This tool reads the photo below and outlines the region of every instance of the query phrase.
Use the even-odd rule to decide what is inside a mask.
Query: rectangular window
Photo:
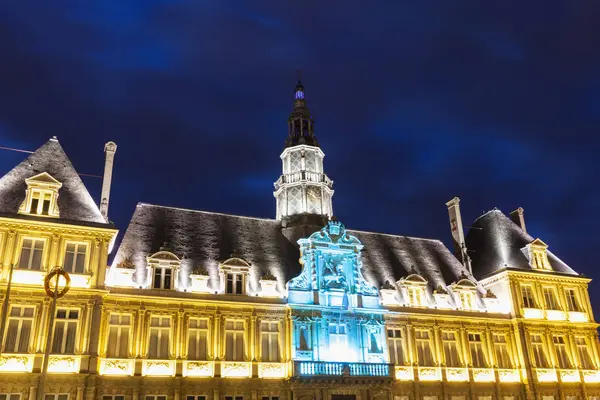
[[[431,341],[429,331],[423,330],[415,330],[415,339],[417,350],[418,366],[434,366],[434,361],[431,346]]]
[[[125,400],[125,396],[123,395],[104,395],[102,398],[102,400]]]
[[[42,266],[42,258],[45,241],[42,239],[24,239],[22,245],[18,266],[19,269],[41,270]]]
[[[509,352],[508,347],[507,339],[505,334],[493,334],[494,348],[495,355],[496,359],[496,363],[499,368],[508,369],[513,368],[512,363]]]
[[[152,316],[150,322],[150,337],[148,351],[148,357],[152,359],[169,359],[170,351],[170,343],[171,317]]]
[[[131,315],[111,314],[109,318],[109,333],[107,347],[107,357],[114,358],[128,358],[129,340],[131,325]]]
[[[581,310],[579,304],[577,296],[576,289],[572,288],[566,288],[565,291],[567,306],[568,311],[575,312],[577,312]]]
[[[444,351],[445,363],[447,367],[457,367],[461,366],[461,364],[458,352],[458,344],[456,336],[454,332],[442,332],[442,337],[443,347]]]
[[[3,352],[14,353],[28,353],[30,340],[32,332],[32,328],[34,316],[34,307],[12,306],[10,312],[8,319],[7,329],[5,333],[4,346]]]
[[[278,338],[279,340],[279,323],[275,321],[265,321],[261,323],[261,361],[276,362],[280,361]]]
[[[471,358],[472,365],[475,367],[480,368],[486,367],[486,363],[483,349],[483,345],[482,341],[481,334],[475,333],[469,333],[468,336],[469,347]]]
[[[420,287],[408,287],[407,289],[409,298],[409,302],[411,306],[425,306],[424,289]]]
[[[188,338],[188,360],[207,360],[208,338],[209,334],[208,325],[208,319],[189,319]]]
[[[577,349],[579,359],[582,369],[594,369],[595,367],[592,361],[588,346],[585,337],[576,337],[575,342]]]
[[[85,271],[87,248],[87,244],[81,243],[67,243],[63,265],[65,270],[70,273],[84,273]]]
[[[244,396],[225,396],[225,400],[244,400]]]
[[[21,398],[21,394],[19,393],[1,393],[0,396],[0,400],[20,400]]]
[[[406,362],[404,346],[405,345],[404,340],[403,333],[401,329],[388,329],[387,333],[388,337],[388,347],[389,351],[390,363],[398,365],[404,365]]]
[[[145,400],[167,400],[167,396],[163,395],[146,395],[145,398]]]
[[[555,349],[559,366],[562,369],[568,369],[573,368],[569,358],[567,350],[564,336],[553,336],[553,342]]]
[[[49,215],[50,206],[52,194],[44,191],[34,190],[32,193],[30,211],[28,211],[32,214],[45,215]]]
[[[334,323],[329,325],[329,350],[334,352],[338,352],[343,351],[347,348],[347,328],[345,324],[336,324]]]
[[[261,400],[279,400],[279,396],[262,396]]]
[[[187,397],[186,395],[186,400],[206,400],[206,396],[204,395],[188,395]]]
[[[154,278],[153,289],[171,289],[172,281],[172,269],[167,267],[154,267]]]
[[[245,334],[244,325],[244,321],[227,321],[225,328],[225,357],[226,361],[245,361],[245,342],[244,338]]]
[[[69,395],[65,393],[63,394],[50,394],[46,393],[44,397],[45,400],[68,400],[69,396]]]
[[[554,288],[548,287],[544,287],[543,290],[544,297],[546,308],[546,309],[551,310],[560,310],[556,294]]]
[[[532,334],[530,337],[530,341],[534,358],[536,368],[548,368],[548,362],[544,348],[542,336],[538,334]]]
[[[474,294],[471,292],[465,291],[461,291],[459,294],[460,299],[462,308],[465,310],[473,310],[474,308]]]
[[[243,283],[244,279],[244,275],[237,273],[227,273],[226,278],[226,294],[244,294],[244,287]]]
[[[57,354],[74,354],[77,334],[77,329],[79,314],[79,310],[67,309],[57,309],[56,316],[54,323],[54,328],[52,349],[52,353]]]
[[[306,351],[311,349],[311,339],[310,330],[309,326],[303,324],[298,326],[297,331],[297,350]]]
[[[531,286],[529,285],[523,285],[522,287],[521,285],[521,290],[523,305],[524,308],[537,308],[536,304],[534,300],[533,290]]]

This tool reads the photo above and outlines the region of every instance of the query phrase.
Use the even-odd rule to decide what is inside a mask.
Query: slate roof
[[[301,273],[300,256],[297,244],[291,242],[282,234],[280,221],[174,208],[140,203],[137,207],[113,262],[113,267],[127,258],[135,265],[138,283],[143,283],[146,276],[146,257],[164,248],[185,259],[181,262],[181,270],[184,275],[194,268],[205,267],[211,277],[211,287],[216,288],[218,281],[218,263],[235,255],[251,263],[250,290],[258,290],[258,279],[268,271],[277,278],[282,290],[286,282]],[[458,280],[463,267],[441,241],[348,230],[351,235],[355,235],[364,245],[362,261],[364,265],[363,273],[369,281],[378,286],[387,281],[394,282],[408,275],[413,266],[427,279],[432,289]]]
[[[45,171],[63,184],[59,191],[58,204],[60,212],[60,220],[67,220],[106,224],[97,206],[58,141],[54,137],[38,149],[0,179],[0,213],[16,214],[26,194],[26,184],[24,180]]]
[[[525,253],[521,250],[535,239],[524,231],[508,217],[498,209],[494,209],[480,216],[472,225],[466,236],[466,244],[472,263],[473,274],[477,279],[481,279],[495,272],[505,268],[512,268],[530,270],[532,268]],[[577,273],[548,250],[548,258],[554,272],[577,275]]]

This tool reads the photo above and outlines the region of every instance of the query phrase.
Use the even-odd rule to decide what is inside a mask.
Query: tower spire
[[[306,104],[305,91],[304,87],[300,79],[298,79],[294,92],[294,107],[288,119],[288,137],[286,140],[286,147],[291,147],[297,145],[303,144],[311,146],[319,147],[317,139],[314,133],[314,121]]]

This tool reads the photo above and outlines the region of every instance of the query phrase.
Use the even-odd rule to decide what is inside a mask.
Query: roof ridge
[[[220,212],[215,212],[202,210],[198,210],[180,207],[161,205],[142,202],[138,202],[136,207],[142,207],[147,206],[151,207],[160,208],[170,209],[182,211],[200,213],[218,215],[249,219],[257,220],[275,222],[279,222],[275,219],[255,217],[224,213]]]
[[[498,212],[506,217],[506,214],[502,211],[496,207],[494,207],[494,208],[486,212],[485,212],[475,219],[474,222],[476,222],[480,219],[484,217],[493,212]]]
[[[387,236],[398,237],[402,237],[412,239],[431,241],[440,243],[444,244],[441,240],[432,238],[426,238],[414,236],[411,236],[396,234],[380,232],[367,231],[355,229],[347,229],[348,231],[355,232],[370,234]]]

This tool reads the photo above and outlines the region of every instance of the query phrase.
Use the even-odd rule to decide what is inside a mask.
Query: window
[[[438,397],[436,396],[423,396],[423,400],[438,400]]]
[[[188,338],[188,360],[207,360],[208,336],[209,332],[208,327],[208,319],[189,319]]]
[[[0,400],[20,400],[21,398],[21,394],[19,393],[3,393],[1,394],[0,395]]]
[[[226,294],[244,294],[244,287],[243,283],[244,279],[244,275],[240,273],[227,273],[226,278]]]
[[[102,400],[125,400],[125,396],[123,395],[104,395],[102,398]]]
[[[153,289],[171,289],[172,281],[172,268],[168,267],[158,267],[158,266],[154,268],[154,278]]]
[[[34,315],[34,307],[12,306],[10,310],[8,321],[8,327],[5,335],[3,351],[11,353],[28,353],[30,340],[32,332],[32,328]]]
[[[54,324],[54,328],[52,349],[52,353],[57,354],[74,354],[75,350],[75,345],[77,333],[77,329],[79,314],[79,310],[67,309],[58,309],[56,313],[56,318]]]
[[[65,393],[66,394],[45,394],[44,400],[68,400],[69,396],[69,395]]]
[[[150,322],[150,338],[148,352],[148,357],[154,359],[168,359],[170,351],[170,343],[171,317],[152,316]]]
[[[187,397],[186,395],[186,400],[206,400],[206,396],[204,395],[195,395],[197,396],[192,395],[188,395]]]
[[[87,244],[83,243],[67,243],[63,265],[65,270],[70,273],[84,273],[86,264]]]
[[[52,197],[52,193],[45,191],[33,190],[32,193],[30,212],[32,214],[45,215],[49,215],[50,211],[50,206]]]
[[[365,328],[365,333],[368,339],[367,348],[369,353],[374,354],[379,354],[383,353],[383,350],[379,343],[378,339],[381,332],[379,327],[375,327],[371,326]]]
[[[42,266],[42,258],[45,240],[41,239],[24,239],[22,245],[20,257],[19,259],[18,268],[22,269],[37,270],[41,270]]]
[[[511,359],[509,354],[508,347],[507,339],[505,334],[493,334],[494,350],[496,359],[496,363],[500,369],[501,368],[506,369],[513,368]]]
[[[329,351],[334,352],[343,352],[347,347],[347,332],[345,324],[336,324],[334,323],[329,325]]]
[[[131,315],[111,314],[109,318],[109,331],[107,347],[107,357],[114,358],[128,358],[129,338],[131,326]]]
[[[577,312],[581,310],[579,306],[579,304],[577,296],[576,289],[572,288],[569,288],[565,290],[565,291],[567,306],[568,311],[575,312]]]
[[[461,305],[464,310],[474,310],[475,308],[474,297],[474,293],[470,291],[466,291],[464,290],[459,292],[460,302],[461,300]]]
[[[528,285],[523,285],[522,287],[521,285],[521,290],[523,305],[524,308],[537,308],[536,304],[535,304],[533,292],[532,287]]]
[[[554,396],[550,395],[543,395],[542,398],[542,400],[554,400]]]
[[[225,400],[244,400],[244,396],[225,396]]]
[[[260,400],[279,400],[279,396],[262,396],[262,399]]]
[[[530,341],[535,362],[535,366],[538,368],[548,368],[548,361],[544,350],[542,336],[538,334],[532,334],[530,337]]]
[[[548,287],[544,287],[543,290],[544,297],[546,308],[546,309],[551,310],[558,310],[560,309],[558,303],[557,297],[554,288]]]
[[[484,355],[482,339],[481,334],[475,333],[469,333],[468,336],[469,347],[471,358],[472,365],[475,367],[481,368],[486,366],[486,363]]]
[[[390,329],[387,331],[388,339],[388,347],[389,351],[390,363],[398,365],[404,365],[406,362],[404,347],[404,340],[403,333],[401,329]]]
[[[280,358],[279,353],[279,346],[278,342],[279,336],[279,323],[275,321],[265,321],[261,323],[261,361],[277,362]]]
[[[297,350],[306,351],[311,349],[311,347],[310,328],[306,325],[299,325],[297,329],[298,340],[297,341]]]
[[[145,400],[167,400],[167,396],[163,395],[146,395],[145,398]]]
[[[447,367],[459,367],[461,364],[458,352],[458,346],[456,336],[454,332],[442,332],[442,337],[443,347],[444,351],[445,363]]]
[[[553,336],[553,342],[555,349],[557,357],[558,365],[561,369],[566,369],[573,368],[568,355],[566,347],[565,338],[564,336]]]
[[[592,361],[587,343],[586,339],[583,337],[576,337],[575,342],[580,363],[582,369],[594,369],[594,365]]]
[[[409,304],[412,306],[425,306],[425,300],[424,289],[420,287],[408,287],[407,289],[409,300]]]
[[[227,321],[225,328],[225,357],[226,361],[244,361],[245,357],[245,346],[244,339],[245,333],[243,321]]]
[[[423,366],[433,366],[434,364],[433,356],[431,348],[431,342],[429,332],[425,330],[415,330],[415,338],[417,350],[418,365]]]

